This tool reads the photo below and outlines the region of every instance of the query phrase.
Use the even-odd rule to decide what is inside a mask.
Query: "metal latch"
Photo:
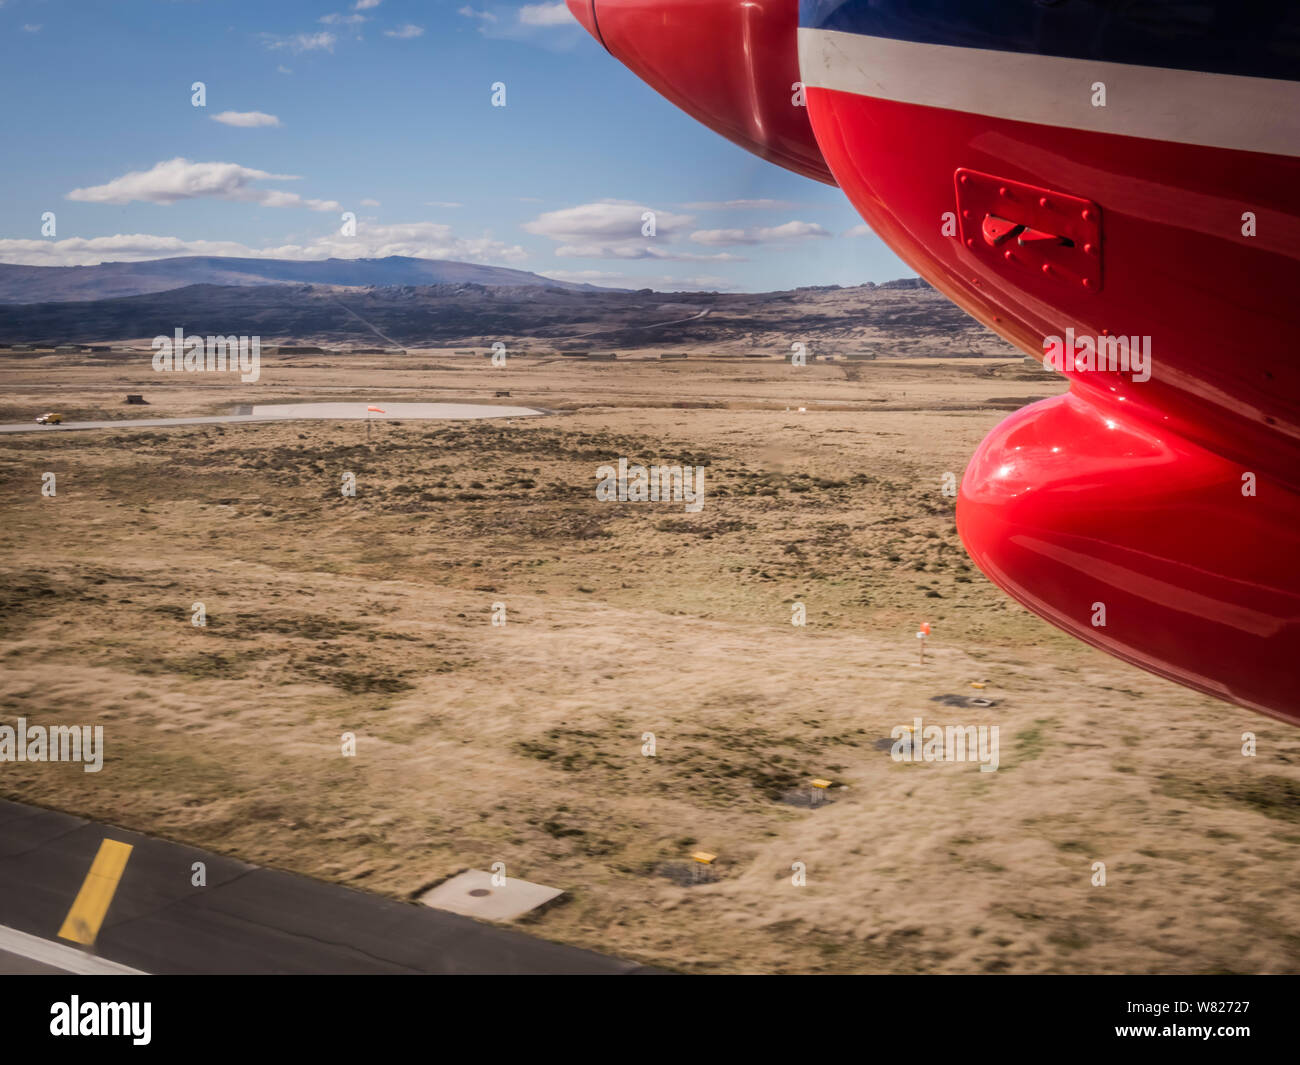
[[[1102,285],[1101,252],[1102,241],[1101,212],[1096,203],[1090,200],[959,167],[954,174],[961,238],[967,250],[1007,271],[1023,272],[1057,283],[1077,285],[1095,292]]]

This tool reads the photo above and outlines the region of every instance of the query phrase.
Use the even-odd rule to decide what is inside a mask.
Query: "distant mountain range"
[[[353,287],[314,283],[206,284],[97,300],[0,304],[0,347],[28,345],[148,344],[153,337],[183,329],[189,334],[259,336],[266,345],[302,345],[335,348],[488,348],[503,340],[512,351],[627,350],[659,347],[707,353],[789,355],[796,340],[814,354],[875,353],[916,356],[1016,355],[1016,351],[918,278],[850,287],[828,286],[759,293],[629,291],[552,285],[526,273],[526,284],[490,285],[473,282],[416,285],[394,284]],[[356,263],[292,265],[354,267]],[[9,355],[39,357],[23,350]]]
[[[252,258],[191,256],[132,262],[107,262],[92,266],[53,267],[0,264],[0,304],[19,304],[105,300],[167,291],[193,285],[248,286],[304,284],[361,288],[370,287],[472,284],[506,287],[542,286],[570,291],[606,291],[595,286],[554,280],[526,271],[446,260],[434,260],[397,256],[375,259],[334,259],[306,261]]]

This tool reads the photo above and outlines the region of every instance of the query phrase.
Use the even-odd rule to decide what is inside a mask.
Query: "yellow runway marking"
[[[104,839],[83,884],[57,936],[88,946],[94,943],[118,885],[133,847],[115,840]]]

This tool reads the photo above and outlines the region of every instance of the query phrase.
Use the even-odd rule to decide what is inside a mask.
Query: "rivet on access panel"
[[[972,213],[968,210],[963,210],[962,214],[964,218],[970,219]]]
[[[1083,249],[1086,254],[1094,254],[1094,246],[1090,243],[1086,243],[1083,245]]]
[[[1045,197],[1041,197],[1039,200],[1039,205],[1045,208],[1049,207],[1049,200]]]
[[[973,247],[974,243],[973,239],[969,238],[965,242],[968,247]]]
[[[1083,220],[1087,221],[1091,220],[1092,216],[1092,212],[1088,209],[1082,209],[1081,216]]]
[[[1050,264],[1043,263],[1041,269],[1044,274],[1050,274],[1052,271]]]
[[[1011,250],[1004,250],[1004,258],[1008,260],[1013,260],[1013,254]]]
[[[960,183],[964,184],[968,183],[969,178],[967,174],[963,173],[959,176]]]
[[[1005,186],[1001,186],[999,189],[999,195],[1005,197],[1009,197],[1009,189]]]
[[[1089,288],[1092,286],[1092,282],[1090,278],[1082,278],[1082,285],[1087,288]]]

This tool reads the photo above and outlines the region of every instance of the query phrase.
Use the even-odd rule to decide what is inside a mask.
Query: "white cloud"
[[[802,205],[789,201],[769,199],[737,199],[726,201],[710,201],[686,203],[679,205],[689,210],[740,210],[793,209]]]
[[[819,224],[797,221],[791,221],[775,227],[758,227],[704,230],[693,232],[690,237],[693,242],[713,246],[753,245],[771,243],[791,243],[811,239],[819,239],[832,236],[830,232]]]
[[[866,224],[859,224],[845,231],[841,236],[852,238],[870,237],[874,236],[874,232]]]
[[[607,200],[546,212],[521,226],[527,232],[557,241],[556,256],[571,258],[642,259],[696,261],[734,261],[737,257],[729,255],[706,255],[679,251],[671,246],[694,220],[693,216],[660,210],[654,210],[655,236],[643,236],[644,216],[651,208],[628,201]]]
[[[523,228],[528,232],[567,241],[596,237],[615,241],[648,239],[641,235],[644,222],[642,216],[652,209],[629,201],[605,200],[547,212],[524,224]],[[694,220],[691,216],[662,211],[654,211],[657,235],[667,237],[688,226]]]
[[[488,237],[457,237],[450,226],[438,223],[418,222],[381,225],[359,223],[356,238],[343,238],[336,230],[313,241],[305,247],[272,248],[264,249],[261,254],[279,257],[302,258],[317,258],[333,256],[342,258],[379,257],[394,255],[427,258],[446,258],[479,262],[518,262],[528,258],[528,253],[518,245],[509,245]]]
[[[426,201],[423,206],[428,206],[451,209],[464,207],[463,203],[448,201]]]
[[[322,50],[332,53],[337,40],[336,34],[325,31],[313,33],[299,33],[285,38],[265,33],[260,35],[265,47],[271,50],[286,49],[296,54],[307,51]]]
[[[119,234],[106,237],[51,240],[0,239],[0,261],[10,264],[52,266],[94,265],[106,261],[129,261],[186,255],[246,256],[254,253],[241,243],[222,241],[185,241],[178,238],[141,234]]]
[[[24,24],[22,28],[24,32],[33,33],[39,33],[43,27],[43,24]]]
[[[566,50],[583,39],[579,22],[572,15],[564,2],[534,2],[516,6],[489,0],[480,6],[465,4],[458,8],[459,15],[477,21],[479,32],[490,39],[503,39],[529,42],[550,50]],[[574,33],[556,32],[563,28],[572,29]]]
[[[149,171],[132,171],[103,185],[73,189],[66,198],[81,202],[121,204],[137,201],[168,205],[181,201],[209,197],[272,207],[308,207],[315,210],[342,210],[337,201],[304,198],[295,193],[256,187],[252,182],[299,180],[295,175],[278,175],[232,163],[217,162],[197,163],[180,157],[157,164]]]
[[[330,258],[375,258],[393,255],[490,263],[517,263],[529,258],[525,249],[486,237],[470,238],[456,236],[448,226],[424,222],[388,225],[359,225],[356,238],[343,238],[336,229],[327,234],[304,242],[257,248],[233,241],[184,240],[180,238],[143,234],[124,234],[95,238],[71,238],[55,240],[0,239],[0,262],[44,266],[92,265],[106,261],[133,261],[189,255],[202,255],[315,260]]]
[[[280,121],[277,116],[257,111],[247,112],[225,111],[212,116],[214,121],[231,126],[247,128],[264,127],[277,127],[281,125]]]
[[[561,2],[526,4],[519,11],[519,20],[521,24],[531,26],[543,26],[576,25],[576,21],[569,11],[565,3]]]
[[[357,0],[353,6],[353,10],[358,11],[372,9],[379,6],[382,0]]]
[[[410,39],[422,36],[425,31],[422,27],[411,24],[406,24],[395,30],[385,30],[384,33],[387,36],[400,39]]]
[[[380,201],[368,198],[360,200],[361,206],[366,207],[377,207],[381,206]]]
[[[705,262],[733,262],[746,261],[741,257],[728,253],[703,254],[682,251],[646,240],[643,244],[624,243],[620,244],[587,243],[583,244],[565,244],[555,248],[555,256],[563,258],[581,258]]]
[[[368,20],[366,16],[358,14],[352,14],[348,15],[336,13],[332,13],[320,17],[318,21],[323,24],[332,25],[338,25],[355,26],[364,23]]]

